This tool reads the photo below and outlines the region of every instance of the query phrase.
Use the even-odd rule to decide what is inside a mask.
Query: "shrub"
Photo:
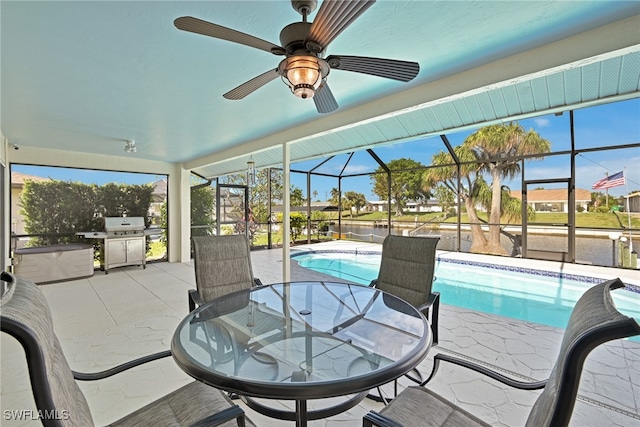
[[[295,242],[302,233],[302,230],[306,228],[307,222],[306,215],[300,212],[291,212],[290,215],[290,232],[292,241]],[[282,222],[283,217],[282,213],[278,213],[276,218],[277,222]]]
[[[144,185],[108,184],[104,186],[64,181],[48,181],[42,182],[26,181],[21,197],[21,213],[25,218],[25,231],[29,234],[39,235],[31,240],[30,245],[49,245],[85,241],[76,235],[77,232],[102,230],[103,226],[101,216],[133,216],[145,218],[145,226],[149,223],[148,213],[152,198],[153,186],[149,184]]]

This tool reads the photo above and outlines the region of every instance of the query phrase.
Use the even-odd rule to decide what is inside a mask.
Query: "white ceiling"
[[[177,17],[189,15],[250,34],[279,45],[279,29],[301,18],[288,1],[167,1],[1,2],[1,131],[14,144],[180,163],[204,176],[215,176],[244,169],[250,151],[259,167],[281,163],[282,143],[291,141],[291,160],[304,159],[502,119],[612,99],[637,96],[640,91],[640,2],[569,1],[378,1],[350,26],[327,48],[327,54],[370,56],[416,61],[422,70],[414,81],[403,83],[334,69],[327,78],[340,109],[325,116],[317,113],[313,101],[296,99],[278,79],[238,101],[225,100],[221,94],[277,65],[281,57],[241,45],[177,30],[172,23]],[[135,139],[138,151],[130,155],[123,151],[125,139]]]

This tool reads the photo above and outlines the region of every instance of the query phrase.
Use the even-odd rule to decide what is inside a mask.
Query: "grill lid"
[[[104,217],[104,230],[107,232],[114,232],[144,230],[145,226],[143,217]]]

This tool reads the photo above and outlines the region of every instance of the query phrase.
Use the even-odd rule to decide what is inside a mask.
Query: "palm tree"
[[[472,236],[471,252],[507,255],[506,251],[500,242],[500,220],[505,211],[510,218],[518,214],[518,204],[511,200],[503,198],[502,178],[513,178],[520,173],[520,160],[524,156],[541,154],[531,158],[542,159],[542,154],[550,152],[551,143],[532,130],[526,131],[517,123],[504,124],[485,126],[466,138],[462,145],[454,148],[454,152],[461,163],[459,177],[454,160],[448,152],[441,151],[432,157],[432,167],[425,172],[423,184],[428,188],[432,188],[440,182],[455,193],[465,205],[469,219]],[[485,206],[489,215],[489,231],[488,238],[483,232],[475,205]],[[492,178],[490,187],[482,176],[486,173]],[[461,182],[461,189],[458,193],[457,183],[458,177]]]
[[[506,255],[507,253],[500,243],[500,221],[502,214],[501,204],[502,178],[515,178],[520,172],[520,159],[524,156],[541,154],[530,159],[539,159],[543,158],[542,154],[549,152],[552,144],[533,130],[526,131],[519,123],[512,122],[508,124],[491,125],[482,127],[465,139],[462,145],[473,152],[480,166],[479,171],[488,173],[492,178],[491,187],[492,192],[491,207],[489,211],[489,220],[488,253]]]
[[[439,182],[450,190],[464,203],[469,218],[472,240],[471,252],[482,253],[487,252],[487,240],[482,229],[476,209],[476,201],[486,184],[478,172],[478,165],[471,163],[465,163],[461,165],[459,175],[452,156],[447,152],[441,151],[432,157],[432,168],[427,169],[423,176],[423,183],[426,189],[434,188]],[[454,148],[454,153],[461,162],[470,162],[475,161],[475,155],[466,147],[462,145]],[[459,178],[461,183],[459,192],[457,183]]]
[[[337,188],[333,187],[330,191],[331,196],[330,201],[333,205],[338,206],[339,206],[340,198],[340,193]]]
[[[522,219],[522,200],[511,196],[509,186],[503,185],[501,189],[501,199],[500,203],[501,213],[501,222],[511,223],[511,221],[518,221]],[[477,178],[484,182],[482,189],[478,195],[479,201],[491,217],[492,189],[486,183],[482,177]],[[499,233],[509,237],[513,244],[511,257],[521,253],[521,236],[519,236],[506,232],[500,226]],[[535,211],[531,206],[527,206],[527,219],[532,220],[535,218]]]

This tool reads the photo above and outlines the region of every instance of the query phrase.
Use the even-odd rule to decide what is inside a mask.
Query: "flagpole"
[[[605,198],[606,208],[608,212],[608,188],[605,188]],[[608,177],[608,172],[609,171],[605,172],[605,176]]]
[[[626,171],[626,167],[624,167],[623,171],[626,188],[627,193],[626,198],[626,207],[628,219],[629,241],[629,247],[630,255],[633,251],[633,243],[631,229],[630,203],[629,190],[627,176]]]

